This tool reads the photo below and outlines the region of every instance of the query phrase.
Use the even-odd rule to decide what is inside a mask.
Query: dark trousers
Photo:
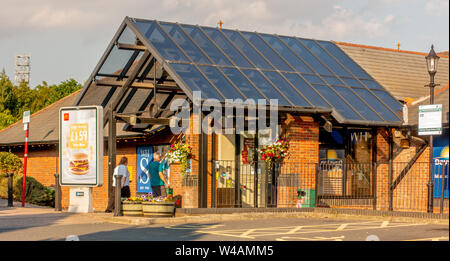
[[[124,186],[121,190],[121,197],[124,198],[129,198],[130,196],[130,190],[129,186]]]
[[[163,186],[152,186],[153,196],[157,197],[160,196],[165,197],[166,195],[165,187]]]

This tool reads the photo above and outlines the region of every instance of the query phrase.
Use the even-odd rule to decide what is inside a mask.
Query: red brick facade
[[[284,136],[290,143],[289,156],[284,160],[280,175],[287,177],[284,183],[280,182],[278,186],[277,207],[295,207],[297,199],[297,191],[299,187],[306,189],[316,189],[316,165],[319,161],[319,123],[309,116],[294,116],[292,121],[287,124],[282,121],[282,132]],[[426,163],[430,157],[428,147],[421,155],[393,191],[392,200],[393,211],[412,211],[425,212],[427,208],[429,167]],[[190,131],[185,137],[184,141],[192,147],[191,172],[184,176],[181,174],[179,164],[172,164],[170,183],[174,190],[174,195],[182,196],[182,207],[189,208],[195,208],[199,206],[199,134],[193,134],[192,125]],[[59,161],[57,144],[31,146],[29,151],[27,175],[35,178],[46,186],[55,186],[54,174],[58,172]],[[377,167],[376,180],[376,210],[389,210],[389,152],[388,133],[386,128],[378,128],[376,142]],[[122,139],[118,141],[116,158],[118,162],[122,156],[126,156],[133,171],[133,179],[129,186],[133,197],[136,192],[136,145],[148,145],[169,144],[173,135],[169,133],[163,133],[145,142],[131,139],[127,140]],[[400,139],[394,136],[393,156],[393,181],[395,181],[408,162],[420,148],[422,143],[416,140],[411,140],[410,147],[405,149],[400,148]],[[103,186],[94,188],[94,210],[103,211],[106,207],[108,202],[107,191],[108,187],[107,150],[105,148]],[[338,205],[329,204],[330,207],[361,209],[373,209],[372,199],[341,199]],[[212,136],[208,135],[207,193],[207,206],[211,208],[212,190],[212,175],[211,171],[212,149]],[[67,208],[69,204],[69,187],[62,187],[62,207]],[[23,157],[23,152],[16,151],[17,156]],[[296,183],[288,183],[294,178],[300,181]],[[215,150],[217,156],[218,143],[216,138]],[[438,211],[437,205],[434,211]],[[349,202],[347,206],[345,202]]]

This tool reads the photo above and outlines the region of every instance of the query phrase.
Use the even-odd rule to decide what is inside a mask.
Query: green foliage
[[[0,112],[0,129],[4,128],[16,122],[16,120],[12,115],[8,113]]]
[[[25,202],[37,205],[54,207],[55,197],[55,191],[53,188],[44,186],[34,178],[28,177],[26,178],[25,197]],[[22,189],[23,175],[14,175],[13,180],[13,196],[15,201],[21,201],[22,197]],[[6,175],[0,175],[0,198],[7,198],[8,184],[8,179]]]
[[[7,173],[11,172],[16,173],[23,169],[22,168],[23,164],[20,158],[14,154],[9,152],[0,152],[0,172],[3,173]]]
[[[70,94],[83,87],[75,80],[71,79],[64,81],[59,84],[48,85],[45,81],[41,84],[32,89],[25,83],[22,83],[18,86],[14,86],[3,70],[0,74],[0,129],[2,129],[13,123],[22,119],[23,112],[28,110],[32,113],[36,112]]]

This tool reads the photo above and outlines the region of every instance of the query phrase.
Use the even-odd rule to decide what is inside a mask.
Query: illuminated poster
[[[101,186],[103,182],[103,109],[99,106],[90,106],[86,107],[66,107],[60,109],[59,122],[59,136],[60,182],[62,186]]]

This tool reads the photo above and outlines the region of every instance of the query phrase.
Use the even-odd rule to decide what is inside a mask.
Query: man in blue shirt
[[[163,196],[162,192],[163,191],[161,190],[166,188],[163,186],[169,187],[169,186],[163,174],[163,170],[164,166],[160,163],[161,159],[161,155],[157,152],[153,154],[153,160],[149,165],[150,181],[154,197],[155,196]]]

